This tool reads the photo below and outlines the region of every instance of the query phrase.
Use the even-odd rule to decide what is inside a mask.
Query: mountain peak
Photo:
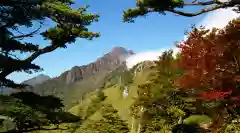
[[[90,64],[78,67],[77,66],[73,68],[68,72],[67,76],[66,80],[67,78],[66,84],[70,84],[83,79],[97,73],[101,71],[108,71],[113,70],[120,65],[124,63],[127,57],[133,54],[134,53],[130,50],[126,50],[126,49],[122,47],[116,46],[117,47],[113,47],[112,50],[103,56],[99,58],[94,62],[90,63]]]
[[[68,84],[74,83],[78,81],[82,80],[91,76],[94,75],[99,72],[103,73],[107,73],[107,72],[115,69],[121,65],[125,64],[126,58],[134,53],[132,52],[134,51],[128,50],[122,47],[116,46],[117,47],[113,47],[111,51],[99,58],[94,62],[81,66],[75,66],[69,70],[63,73],[59,76],[57,78],[53,78],[53,79],[58,81],[60,78],[62,83],[67,85]],[[45,75],[40,75],[36,77],[42,77]]]
[[[117,52],[127,52],[127,50],[125,48],[117,46],[116,46],[114,47],[113,47],[111,51],[112,53]]]
[[[124,55],[128,54],[128,50],[124,49],[126,48],[120,47],[113,47],[111,51],[109,53],[111,56],[118,57],[122,55]]]
[[[135,54],[134,53],[132,50],[128,50],[128,54],[131,55]]]
[[[121,59],[119,60],[123,61],[124,60],[125,62],[125,57],[135,54],[130,50],[128,50],[122,47],[116,46],[114,47],[113,47],[111,51],[103,56],[106,58],[111,58],[117,60]]]
[[[31,85],[33,86],[34,85],[40,84],[50,79],[50,77],[46,75],[42,74],[39,75],[33,78],[27,80],[21,83]]]

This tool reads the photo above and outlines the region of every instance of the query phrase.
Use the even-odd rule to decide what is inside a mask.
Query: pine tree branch
[[[0,77],[0,88],[2,86],[6,86],[12,88],[22,88],[27,86],[23,84],[17,84],[15,83],[11,80],[4,78]]]
[[[189,3],[184,3],[184,6],[197,6],[195,5],[203,6],[215,4],[221,4],[223,3],[218,0],[214,0],[202,2],[197,0],[194,1]]]
[[[4,0],[0,1],[0,6],[10,6],[23,4],[30,5],[35,5],[41,3],[41,0],[28,0],[27,2],[23,0]]]
[[[231,7],[236,7],[240,8],[240,1],[238,0],[231,0],[228,2],[222,2],[219,0],[207,0],[209,1],[194,0],[194,1],[186,3],[182,3],[181,7],[179,8],[183,8],[187,6],[204,6],[204,8],[199,11],[195,12],[187,12],[183,10],[183,11],[177,9],[175,9],[179,7],[171,7],[170,9],[168,6],[164,7],[162,7],[158,5],[153,6],[149,5],[142,7],[137,6],[136,8],[131,8],[125,11],[124,10],[123,18],[123,22],[134,22],[134,19],[141,16],[144,16],[149,13],[155,12],[166,15],[165,11],[171,12],[177,15],[188,17],[198,16],[199,15],[212,11],[219,9],[221,9]],[[239,9],[235,9],[238,11],[239,11]]]
[[[200,15],[205,13],[219,9],[228,7],[232,7],[233,5],[230,3],[224,3],[222,4],[221,4],[207,8],[205,8],[201,10],[198,12],[193,13],[185,12],[173,9],[167,9],[167,11],[177,14],[182,16],[191,17]]]
[[[59,47],[61,46],[59,45],[49,45],[51,46],[46,46],[46,47],[35,52],[30,56],[26,59],[22,61],[24,65],[25,64],[29,64],[27,63],[31,62],[38,57],[43,54],[48,53],[53,51]],[[13,67],[3,71],[0,73],[0,79],[3,78],[4,78],[13,72],[19,69],[22,65],[18,66],[13,66]]]
[[[39,56],[43,54],[51,52],[60,47],[60,45],[52,45],[48,46],[44,47],[46,48],[41,49],[38,51],[34,53],[29,57],[26,59],[24,60],[27,62],[31,62]]]
[[[97,14],[86,13],[86,7],[79,10],[73,10],[69,5],[74,2],[71,0],[63,0],[50,2],[43,0],[35,0],[31,1],[21,0],[18,1],[12,0],[0,2],[0,7],[4,9],[0,11],[8,15],[0,15],[3,21],[0,25],[0,29],[5,30],[8,28],[15,30],[20,26],[25,26],[28,28],[33,26],[32,21],[38,21],[44,20],[48,18],[55,22],[57,25],[56,27],[50,28],[40,34],[47,40],[51,41],[50,45],[43,48],[40,48],[36,45],[29,43],[22,43],[18,40],[31,36],[40,30],[41,26],[36,30],[32,32],[27,34],[22,34],[20,31],[18,35],[7,34],[6,32],[2,32],[6,35],[5,40],[9,42],[2,43],[5,44],[1,49],[4,52],[9,52],[17,50],[23,52],[29,52],[33,53],[25,59],[19,60],[13,59],[12,61],[8,61],[4,60],[7,64],[1,64],[0,71],[0,84],[7,86],[8,81],[10,81],[6,78],[10,73],[21,71],[30,72],[30,70],[38,70],[41,68],[37,65],[30,63],[34,60],[41,55],[47,53],[51,52],[59,48],[65,48],[67,43],[71,43],[75,42],[76,38],[85,38],[90,40],[96,37],[99,37],[99,33],[89,32],[87,26],[93,22],[97,22],[99,15]],[[7,10],[11,8],[13,10]],[[19,17],[19,13],[22,14]],[[10,43],[12,45],[6,45]],[[9,4],[10,7],[6,6]]]
[[[10,39],[14,39],[27,37],[31,37],[35,34],[40,30],[42,26],[40,24],[40,27],[34,31],[28,34],[17,35],[10,38]]]
[[[20,60],[20,58],[19,58],[15,55],[11,53],[7,53],[8,56],[12,58],[14,58],[18,60]],[[2,55],[7,54],[5,52],[1,51],[0,51],[0,57],[2,53]]]

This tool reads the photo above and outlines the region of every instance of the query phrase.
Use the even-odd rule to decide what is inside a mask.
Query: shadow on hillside
[[[197,125],[182,124],[177,124],[179,125],[174,126],[172,130],[172,133],[208,133],[208,131],[202,128]]]

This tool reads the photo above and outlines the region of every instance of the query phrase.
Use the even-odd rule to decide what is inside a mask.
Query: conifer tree
[[[123,119],[122,121],[119,115],[118,116],[118,111],[115,109],[114,109],[112,105],[108,104],[104,106],[103,106],[101,110],[102,118],[102,119],[90,122],[87,128],[86,132],[99,133],[128,133],[129,131],[129,129],[127,124]]]
[[[140,120],[142,127],[141,132],[153,132],[158,131],[169,132],[174,125],[182,123],[183,119],[189,115],[188,113],[194,110],[191,100],[183,99],[187,97],[187,93],[176,88],[173,83],[174,79],[175,79],[183,73],[179,70],[176,65],[178,61],[172,57],[173,51],[169,50],[164,52],[155,63],[156,64],[153,68],[155,71],[151,81],[145,84],[139,85],[138,92],[138,97],[136,101],[133,106],[133,114],[136,118]],[[142,113],[139,112],[141,107],[144,108]]]
[[[67,128],[59,128],[58,125],[62,123],[69,123],[80,122],[81,118],[70,113],[64,111],[63,105],[60,99],[52,96],[40,96],[35,94],[31,92],[19,92],[17,93],[12,94],[9,96],[5,96],[1,95],[0,98],[0,115],[2,116],[0,119],[2,120],[11,122],[11,129],[9,129],[5,132],[18,133],[20,133],[41,130],[67,130]],[[48,127],[52,124],[56,127]],[[4,117],[7,119],[2,119],[2,117]]]
[[[92,98],[91,102],[88,106],[86,111],[86,115],[84,119],[86,119],[90,117],[92,115],[102,106],[102,102],[107,98],[102,90],[98,90],[96,93],[96,96]]]
[[[135,8],[131,8],[125,11],[124,12],[123,17],[123,21],[126,22],[134,22],[134,19],[138,17],[148,15],[146,14],[153,13],[153,12],[165,15],[166,15],[167,12],[175,13],[173,14],[189,17],[191,17],[199,15],[216,10],[231,7],[235,7],[235,11],[239,12],[240,2],[239,0],[232,0],[228,1],[218,0],[206,0],[208,1],[202,0],[154,0],[136,0],[136,3],[137,7]],[[191,7],[189,6],[201,7],[203,8],[196,12],[190,12],[183,8],[187,7]]]
[[[76,9],[72,9],[71,5],[75,3],[71,0],[4,0],[0,2],[0,20],[1,18],[0,27],[0,86],[5,86],[15,88],[24,86],[14,83],[12,80],[5,78],[10,74],[14,72],[23,72],[30,73],[42,70],[41,67],[33,63],[34,60],[40,56],[47,53],[52,52],[59,48],[66,48],[68,44],[75,42],[76,38],[81,38],[92,39],[99,36],[99,33],[92,32],[88,30],[87,26],[91,25],[93,21],[94,22],[98,21],[99,14],[88,13],[86,12],[88,7],[83,7]],[[45,39],[43,40],[49,40],[50,44],[46,46],[41,46],[25,40],[27,38],[35,37],[35,36],[39,35]],[[56,25],[49,28],[44,31],[42,28],[47,21]],[[25,58],[21,58],[19,55],[23,53],[27,53],[30,55]],[[23,32],[27,30],[33,32],[25,33]]]

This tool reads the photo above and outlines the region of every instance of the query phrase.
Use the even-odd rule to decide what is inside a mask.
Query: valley
[[[41,84],[36,84],[33,86],[27,89],[41,95],[53,95],[61,98],[65,104],[68,108],[74,105],[79,103],[83,96],[88,93],[100,88],[108,79],[105,79],[113,74],[110,73],[115,73],[115,71],[119,71],[120,73],[123,71],[127,70],[127,68],[125,64],[125,59],[129,56],[135,54],[131,51],[128,51],[125,49],[121,47],[114,47],[110,52],[104,55],[100,58],[96,60],[96,62],[91,63],[87,65],[81,66],[76,66],[72,68],[68,71],[64,72],[59,76],[45,81]],[[33,78],[29,81],[33,80],[37,78]]]
[[[153,64],[151,61],[147,61],[136,65],[134,68],[128,70],[126,67],[121,66],[114,70],[109,73],[105,78],[104,84],[105,85],[100,88],[93,90],[88,90],[85,95],[81,95],[81,92],[78,98],[76,98],[80,101],[73,106],[74,107],[69,108],[69,112],[79,116],[86,117],[86,115],[89,111],[89,107],[94,106],[98,106],[96,105],[91,105],[94,98],[95,98],[99,91],[102,91],[106,97],[106,99],[105,99],[99,103],[96,103],[99,105],[90,116],[87,117],[87,120],[85,120],[85,124],[83,123],[83,127],[89,121],[94,120],[98,120],[102,118],[101,113],[100,111],[102,106],[105,104],[110,104],[117,110],[119,115],[121,119],[126,121],[128,124],[129,129],[131,129],[131,133],[133,133],[137,132],[138,126],[136,119],[132,117],[131,107],[137,97],[137,93],[138,85],[147,81],[147,78],[151,71],[149,67]],[[55,131],[39,131],[42,133],[54,133],[65,132],[57,130]],[[84,129],[80,128],[79,128],[74,132],[84,132]],[[128,91],[124,98],[124,90],[121,89],[125,87]],[[61,125],[64,127],[67,125]],[[84,96],[83,100],[81,97]],[[66,133],[68,132],[67,130]]]
[[[0,6],[0,133],[240,133],[240,29],[240,0],[113,0],[84,0],[2,0]],[[146,17],[150,19],[140,19]]]

